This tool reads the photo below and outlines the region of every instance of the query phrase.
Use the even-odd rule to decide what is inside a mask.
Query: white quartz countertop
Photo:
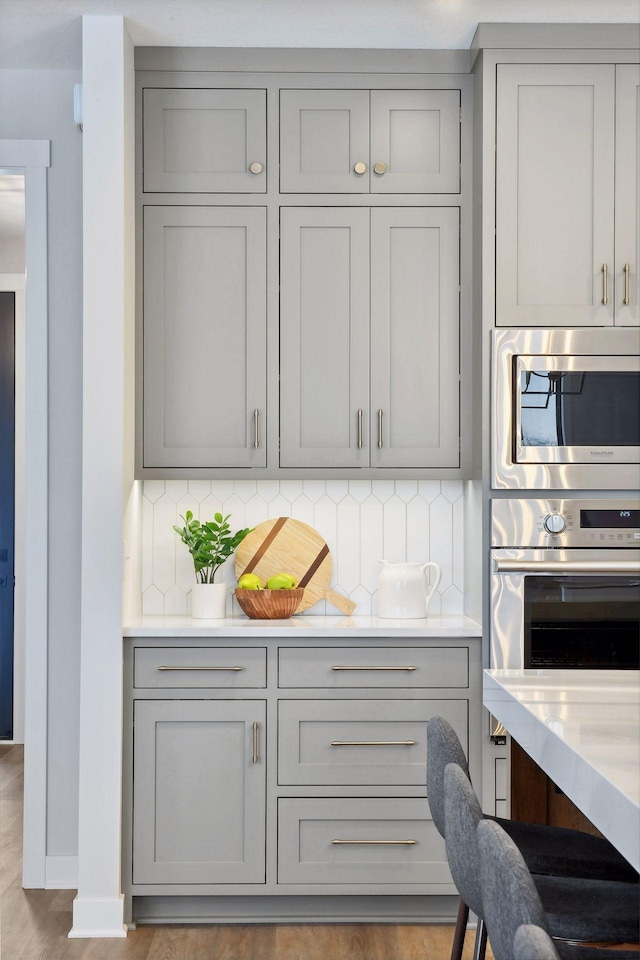
[[[123,629],[123,637],[164,637],[187,638],[226,637],[233,635],[240,637],[293,637],[356,638],[360,637],[400,639],[413,638],[439,638],[448,639],[481,637],[481,626],[465,616],[428,617],[424,619],[391,620],[368,616],[343,617],[339,616],[297,616],[284,620],[251,620],[243,615],[222,620],[203,620],[177,616],[144,616],[127,622]]]
[[[640,870],[640,672],[625,670],[484,670],[484,704],[529,755],[636,868]]]

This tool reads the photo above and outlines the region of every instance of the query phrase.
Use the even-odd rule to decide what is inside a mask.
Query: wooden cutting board
[[[304,588],[304,596],[297,612],[304,611],[321,599],[328,599],[345,614],[350,615],[355,608],[355,603],[329,589],[332,570],[332,561],[328,546],[317,530],[302,522],[286,516],[261,522],[246,537],[235,551],[235,571],[237,580],[245,573],[253,572],[265,583],[272,576],[279,573],[287,573],[293,576],[299,586]]]

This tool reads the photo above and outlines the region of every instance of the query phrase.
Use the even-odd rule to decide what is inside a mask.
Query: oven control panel
[[[640,500],[588,500],[558,499],[550,500],[501,498],[492,500],[492,547],[555,547],[640,548]]]

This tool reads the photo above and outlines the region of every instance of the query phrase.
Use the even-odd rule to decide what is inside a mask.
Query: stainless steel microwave
[[[492,485],[493,489],[636,489],[640,484],[640,329],[591,329],[523,330],[493,330],[492,371]]]

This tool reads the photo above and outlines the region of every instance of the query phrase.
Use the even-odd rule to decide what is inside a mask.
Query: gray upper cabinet
[[[460,193],[460,90],[399,90],[395,91],[371,91],[371,193]]]
[[[614,323],[614,106],[615,66],[607,64],[499,64],[497,79],[496,279],[496,322],[498,326],[600,326]]]
[[[134,703],[133,883],[144,884],[265,883],[265,701],[149,700]]]
[[[282,90],[280,96],[280,184],[282,192],[345,193],[367,193],[369,189],[369,92],[360,90]]]
[[[287,90],[280,93],[280,146],[281,160],[280,189],[285,193],[458,193],[460,189],[460,90],[455,90]]]
[[[280,466],[352,467],[369,466],[369,451],[362,438],[369,401],[369,210],[348,208],[282,208],[281,215],[280,415]]]
[[[459,208],[395,208],[376,209],[350,208],[288,208],[281,211],[281,350],[280,403],[281,467],[458,467],[459,459]]]
[[[266,90],[182,89],[146,88],[143,95],[143,192],[181,192],[196,193],[219,192],[266,192]]]
[[[371,463],[372,467],[457,467],[459,463],[459,411],[460,407],[459,354],[459,208],[385,208],[372,210],[371,237],[371,402],[370,435]]]
[[[617,325],[640,325],[640,297],[639,293],[640,269],[640,65],[628,64],[616,66],[616,175],[615,190],[616,232],[615,243],[616,255],[615,278],[615,321]]]
[[[143,467],[249,467],[265,465],[266,343],[266,210],[253,207],[145,207],[144,211],[143,438]]]

